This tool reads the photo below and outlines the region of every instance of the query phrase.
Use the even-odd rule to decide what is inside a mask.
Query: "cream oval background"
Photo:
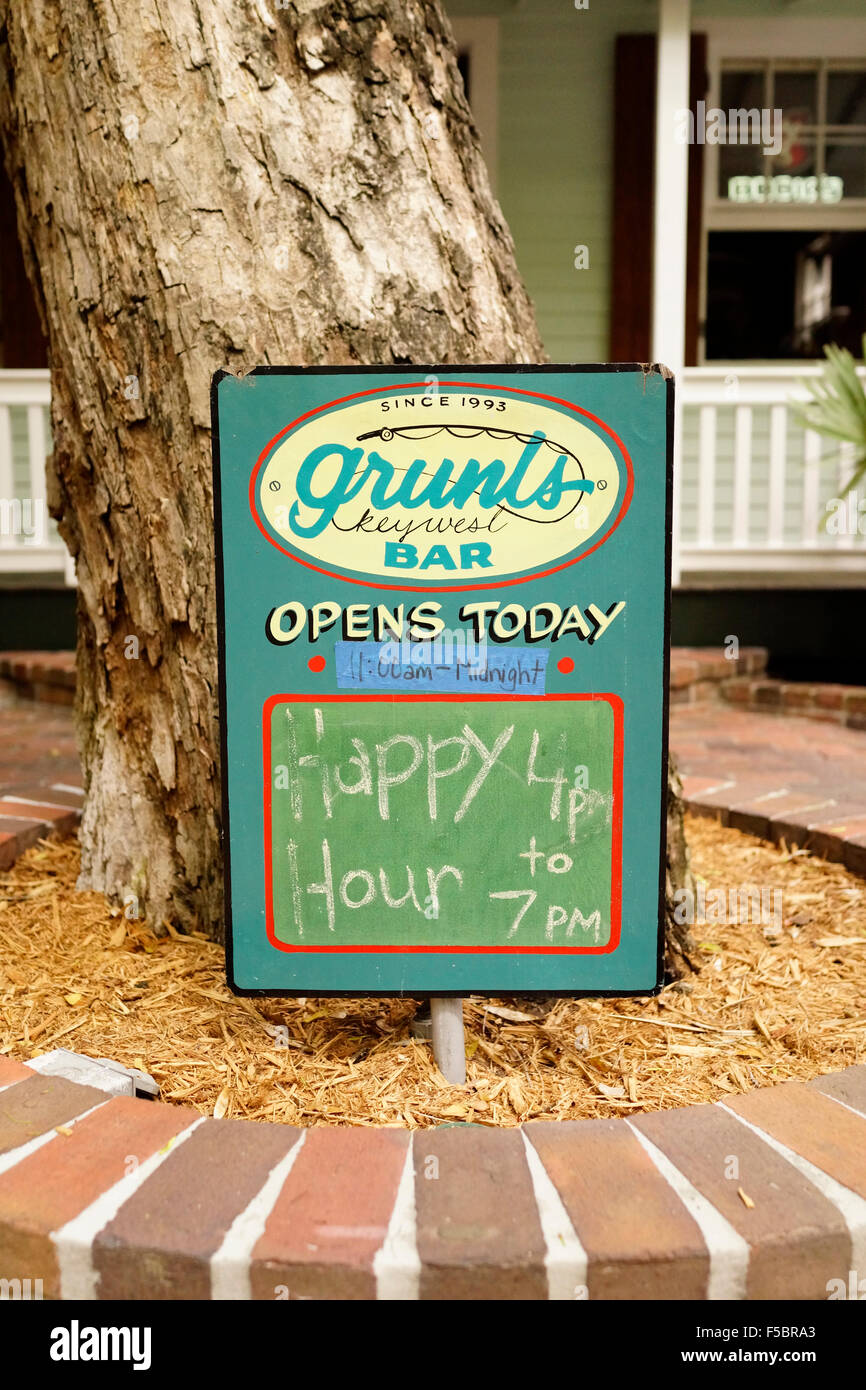
[[[259,508],[274,534],[292,548],[321,565],[411,584],[423,576],[424,586],[488,583],[522,572],[546,568],[590,543],[603,529],[622,500],[626,471],[602,437],[575,417],[528,397],[499,395],[467,387],[454,392],[392,391],[336,409],[325,408],[279,443],[263,469],[258,486]],[[444,458],[454,460],[453,479],[470,458],[484,465],[500,458],[506,465],[506,477],[520,457],[525,444],[513,439],[497,439],[485,434],[461,439],[443,431],[425,439],[414,436],[358,441],[357,436],[372,431],[424,424],[496,428],[528,434],[538,430],[578,456],[585,477],[597,484],[591,494],[566,493],[554,513],[533,505],[518,515],[477,506],[405,509],[395,505],[375,515],[400,523],[477,516],[485,523],[494,517],[495,533],[415,530],[406,540],[417,548],[419,565],[434,544],[445,544],[459,568],[434,565],[426,569],[385,566],[385,542],[405,539],[399,532],[376,533],[337,529],[355,524],[369,507],[371,481],[336,513],[335,519],[316,538],[295,535],[287,517],[297,497],[293,483],[301,463],[314,448],[328,443],[366,450],[359,468],[363,470],[373,449],[395,466],[395,475],[387,490],[393,491],[400,475],[417,457],[427,460],[431,477]],[[517,490],[520,497],[531,495],[547,477],[558,452],[543,445]],[[460,544],[489,543],[491,566],[460,570]],[[337,457],[318,465],[313,488],[319,496],[335,483],[343,459]],[[505,410],[460,407],[462,397],[504,402]],[[382,402],[402,401],[411,396],[419,398],[418,406],[381,411]],[[563,476],[568,482],[581,475],[569,459]],[[318,513],[301,505],[301,522],[309,525]],[[438,403],[447,393],[451,403],[444,407]],[[421,407],[420,399],[433,400],[433,406]]]

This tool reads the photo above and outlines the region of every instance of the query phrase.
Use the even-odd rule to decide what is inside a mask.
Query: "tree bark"
[[[534,314],[518,272],[509,230],[493,197],[457,69],[451,29],[437,0],[173,0],[0,0],[0,57],[10,77],[0,88],[0,120],[25,254],[50,342],[54,447],[49,505],[78,567],[79,613],[77,718],[85,779],[81,884],[119,900],[131,892],[154,926],[165,917],[218,934],[222,917],[209,401],[210,374],[220,365],[241,372],[257,364],[528,362],[544,360]]]
[[[666,909],[664,966],[666,979],[675,980],[699,968],[700,962],[696,952],[696,944],[691,934],[686,914],[676,912],[678,904],[675,898],[677,890],[687,888],[694,892],[694,882],[690,867],[688,849],[685,833],[681,783],[672,757],[668,765],[667,811],[666,890]]]

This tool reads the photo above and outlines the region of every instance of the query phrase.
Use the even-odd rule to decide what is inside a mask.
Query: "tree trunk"
[[[457,69],[451,31],[438,0],[211,0],[0,0],[0,57],[11,78],[0,90],[0,117],[25,251],[51,345],[54,453],[49,505],[77,565],[79,590],[78,721],[85,781],[81,883],[118,900],[131,891],[150,922],[196,923],[216,935],[221,921],[215,613],[208,383],[214,368],[290,364],[534,362],[544,358],[533,312],[516,267],[511,236],[493,197]]]

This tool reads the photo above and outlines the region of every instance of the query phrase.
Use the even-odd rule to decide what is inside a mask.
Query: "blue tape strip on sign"
[[[358,642],[340,641],[335,642],[336,676],[338,689],[385,691],[491,694],[509,693],[544,694],[548,652],[542,649],[523,648],[493,649],[486,645],[475,644],[463,650],[437,642],[401,642],[394,640],[375,646]]]

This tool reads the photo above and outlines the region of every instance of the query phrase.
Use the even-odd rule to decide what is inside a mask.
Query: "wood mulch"
[[[234,997],[224,983],[222,950],[201,936],[159,935],[108,907],[100,894],[75,892],[79,858],[77,841],[40,842],[0,878],[0,1053],[24,1061],[58,1046],[135,1066],[154,1075],[164,1098],[212,1114],[296,1124],[430,1126],[457,1120],[507,1127],[528,1119],[606,1117],[710,1101],[791,1078],[802,1080],[866,1060],[866,885],[839,865],[758,841],[706,819],[689,817],[686,824],[693,866],[708,891],[706,916],[712,918],[710,890],[752,887],[782,891],[782,922],[706,923],[693,928],[703,968],[651,1000],[467,999],[465,1006],[469,1082],[462,1088],[447,1083],[433,1062],[431,1047],[408,1034],[418,1001],[407,999],[247,999]]]

